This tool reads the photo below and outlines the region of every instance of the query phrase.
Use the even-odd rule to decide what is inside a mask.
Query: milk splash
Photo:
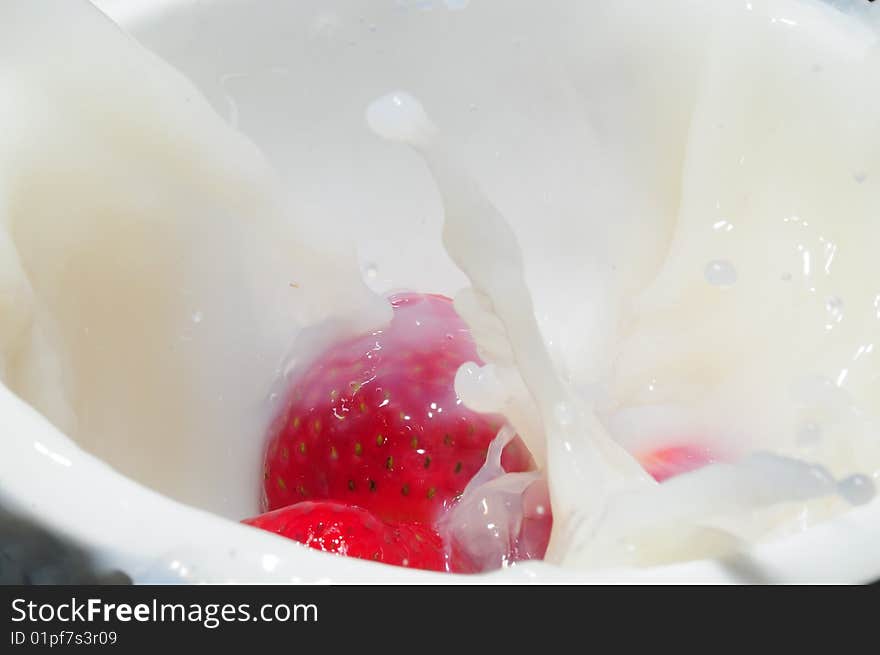
[[[576,341],[588,312],[580,312],[567,331],[569,349],[551,356],[534,313],[566,306],[549,302],[552,266],[532,296],[516,235],[415,98],[398,92],[370,106],[367,119],[378,133],[419,150],[443,198],[444,246],[471,285],[456,296],[456,306],[472,328],[486,366],[462,366],[455,384],[465,403],[481,411],[502,411],[534,453],[549,480],[555,518],[549,560],[567,565],[645,564],[726,553],[809,510],[818,517],[873,498],[872,472],[853,467],[878,465],[875,343],[880,309],[877,268],[878,158],[877,40],[867,23],[848,23],[820,3],[797,0],[635,3],[504,2],[512,27],[536,35],[532,50],[518,40],[506,50],[489,3],[473,3],[460,12],[458,64],[480,47],[500,69],[519,50],[510,84],[488,87],[488,66],[471,81],[482,111],[494,100],[532,108],[530,95],[549,94],[559,117],[585,116],[590,128],[571,134],[567,124],[547,144],[613,149],[634,160],[609,195],[643,184],[650,190],[615,217],[637,236],[622,242],[642,260],[674,221],[659,269],[639,278],[616,329],[610,403],[584,393]],[[299,212],[289,206],[271,167],[253,144],[224,124],[187,80],[118,30],[85,1],[13,0],[0,6],[0,371],[4,386],[29,402],[77,442],[126,474],[185,502],[237,519],[256,511],[261,436],[289,373],[327,338],[381,324],[390,308],[363,286],[350,243],[338,242],[334,212]],[[507,429],[454,513],[461,538],[490,559],[529,514],[534,476],[502,476],[494,457]],[[703,427],[717,431],[693,436],[728,448],[726,461],[657,485],[628,453],[648,440]],[[571,167],[597,176],[607,161],[589,155],[567,158],[542,184]],[[571,275],[585,242],[564,243]],[[434,70],[439,100],[452,83]],[[392,264],[371,258],[367,277]],[[441,43],[447,24],[423,32]],[[371,79],[371,96],[390,83]],[[631,66],[646,66],[649,74],[633,78]],[[494,527],[480,513],[485,499]],[[561,375],[561,360],[577,361]],[[332,105],[351,99],[348,88]]]
[[[499,394],[498,378],[494,378],[478,407],[503,412],[509,397],[525,387],[540,417],[541,434],[534,433],[534,424],[514,425],[537,453],[545,453],[555,521],[547,559],[564,565],[592,566],[622,563],[621,558],[650,564],[669,559],[668,544],[678,542],[674,558],[725,554],[739,543],[735,537],[703,524],[714,517],[740,513],[788,501],[800,501],[840,493],[858,504],[871,496],[846,493],[849,483],[837,483],[823,467],[772,454],[755,454],[736,464],[715,464],[657,486],[633,458],[610,438],[593,412],[566,387],[554,368],[535,320],[531,296],[525,284],[522,255],[513,231],[460,161],[444,146],[442,137],[419,101],[405,92],[394,92],[373,102],[366,111],[366,121],[379,136],[410,145],[423,157],[441,193],[445,215],[443,243],[450,256],[472,284],[457,306],[474,331],[482,355],[514,381],[512,394]],[[485,504],[493,493],[483,484],[465,491],[463,503],[470,503],[469,493],[480,493]],[[509,506],[509,500],[501,500],[495,491],[494,503]],[[494,322],[496,330],[484,330],[480,327]],[[510,475],[498,475],[498,482]]]
[[[135,42],[86,1],[16,0],[0,5],[0,307],[0,382],[39,410],[64,433],[129,476],[182,501],[237,519],[257,511],[262,435],[276,409],[272,394],[292,356],[293,339],[307,335],[324,339],[372,326],[390,317],[390,306],[366,290],[348,244],[310,239],[312,218],[290,208],[272,169],[254,145],[223,122],[187,79]],[[320,336],[306,329],[321,323]]]

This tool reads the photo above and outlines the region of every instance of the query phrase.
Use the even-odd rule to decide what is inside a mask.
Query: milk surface
[[[389,314],[363,286],[357,266],[343,244],[310,242],[308,220],[288,210],[273,172],[257,149],[218,118],[191,84],[84,2],[11,2],[0,9],[0,121],[4,125],[0,161],[0,248],[3,254],[0,281],[0,360],[3,382],[84,447],[136,479],[184,501],[236,518],[256,512],[262,440],[283,375],[300,355],[292,346],[301,329],[330,320],[321,338],[381,321]],[[333,324],[334,307],[345,307],[346,317]]]
[[[0,157],[0,355],[4,382],[84,447],[133,477],[185,501],[237,519],[256,510],[261,435],[290,374],[328,339],[387,321],[387,307],[375,293],[406,287],[454,294],[489,366],[461,370],[457,386],[468,405],[504,412],[545,466],[556,519],[550,558],[565,565],[642,564],[725,552],[745,542],[805,526],[870,498],[880,466],[880,375],[875,352],[880,314],[876,245],[880,228],[880,89],[875,18],[862,8],[845,5],[852,17],[810,0],[637,3],[622,2],[392,3],[296,3],[278,17],[302,28],[272,62],[247,59],[245,38],[220,55],[245,62],[218,75],[186,70],[207,96],[82,3],[10,2],[0,12],[0,120],[5,126]],[[632,456],[683,440],[710,448],[724,463],[658,486],[647,477]],[[378,140],[364,125],[363,109],[379,96],[367,121],[382,136],[414,145],[416,152]],[[268,96],[281,119],[268,120],[257,110]]]

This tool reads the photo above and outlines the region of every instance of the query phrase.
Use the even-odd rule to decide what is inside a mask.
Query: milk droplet
[[[505,387],[496,374],[495,369],[492,365],[480,366],[472,362],[467,362],[460,366],[455,375],[454,387],[461,400],[466,406],[475,411],[490,413],[498,412],[503,410],[507,396]]]
[[[831,296],[826,301],[826,310],[833,315],[842,314],[843,302],[841,298],[837,296]]]
[[[831,296],[826,300],[825,307],[828,313],[830,322],[825,324],[825,328],[828,330],[832,329],[834,325],[841,322],[843,318],[843,302],[841,298],[837,296]]]
[[[201,311],[197,311],[192,314],[191,318],[193,323],[198,324],[202,322],[204,317],[203,312]]]
[[[406,92],[397,91],[378,98],[369,105],[366,111],[366,120],[370,128],[378,135],[387,139],[413,144],[419,144],[430,140],[433,126],[425,111],[421,102]]]
[[[705,279],[710,285],[721,288],[728,288],[732,286],[737,282],[738,276],[735,268],[732,263],[726,260],[712,260],[706,266],[704,272]]]
[[[837,483],[838,492],[846,501],[855,506],[866,504],[873,500],[876,491],[874,483],[868,476],[861,474],[857,474],[846,477]]]
[[[378,275],[378,266],[373,263],[369,263],[364,266],[363,272],[366,278],[369,279],[375,279]]]
[[[722,219],[717,221],[712,225],[713,229],[717,232],[729,232],[734,229],[734,225],[730,222],[726,220]]]

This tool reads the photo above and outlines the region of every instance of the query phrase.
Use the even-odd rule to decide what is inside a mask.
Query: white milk
[[[277,21],[298,26],[277,61],[198,80],[214,107],[254,140],[267,157],[223,122],[187,81],[79,2],[7,2],[0,13],[0,353],[3,381],[79,443],[131,476],[183,501],[237,518],[255,511],[263,430],[292,366],[335,335],[383,322],[388,308],[366,291],[405,287],[456,294],[456,306],[472,326],[488,367],[464,366],[456,383],[468,405],[503,411],[547,469],[556,520],[549,558],[564,565],[645,564],[723,553],[771,533],[799,528],[871,498],[880,463],[880,379],[875,342],[880,334],[880,265],[874,251],[880,229],[880,54],[870,18],[850,19],[813,0],[598,2],[420,3],[279,3]],[[629,455],[684,438],[704,444],[728,461],[657,486]],[[405,88],[369,106],[368,123],[383,136],[413,145],[423,159],[373,138],[362,123],[363,107],[393,88]],[[252,99],[269,95],[289,121],[263,120]],[[216,56],[249,59],[246,37]],[[511,485],[495,485],[508,503]]]
[[[876,425],[878,367],[859,359],[870,354],[879,333],[876,245],[880,223],[880,194],[861,188],[878,165],[878,127],[872,110],[860,122],[851,112],[867,83],[872,109],[880,100],[873,36],[846,43],[846,32],[825,28],[836,17],[822,8],[798,3],[717,3],[706,25],[705,70],[695,78],[690,119],[684,140],[676,225],[659,275],[634,299],[624,299],[620,328],[605,339],[617,352],[603,409],[612,425],[629,416],[629,447],[674,445],[683,438],[705,442],[717,453],[740,464],[720,464],[655,488],[609,441],[604,428],[555,373],[535,323],[518,244],[506,221],[446,148],[418,100],[401,91],[378,100],[367,111],[367,122],[382,136],[411,144],[423,155],[444,199],[444,242],[453,260],[471,281],[478,302],[459,303],[460,311],[473,325],[489,362],[486,394],[473,392],[473,367],[458,378],[463,395],[479,408],[502,410],[521,399],[523,387],[508,370],[511,393],[499,395],[498,366],[517,369],[541,418],[556,520],[550,559],[580,565],[628,561],[644,563],[721,553],[782,519],[761,521],[763,508],[837,494],[858,505],[873,497],[871,476],[880,473],[880,441]],[[741,458],[754,449],[820,459],[845,477],[836,482],[825,467],[767,453]],[[535,448],[534,420],[517,426]],[[852,318],[845,315],[843,294],[856,300]],[[809,510],[821,515],[830,509],[826,502]],[[832,82],[814,79],[828,67]],[[799,526],[809,523],[810,515],[799,511]]]
[[[545,454],[555,511],[554,542],[548,555],[551,560],[587,566],[623,561],[631,553],[641,564],[667,560],[670,540],[679,543],[675,557],[717,554],[738,545],[733,534],[719,542],[717,530],[709,530],[709,544],[703,522],[714,517],[741,514],[788,501],[802,501],[840,493],[853,503],[865,503],[873,496],[869,479],[861,474],[836,483],[825,468],[770,454],[754,455],[737,464],[717,464],[659,486],[653,483],[632,458],[611,440],[593,414],[559,380],[540,335],[525,282],[521,251],[510,227],[458,161],[442,146],[442,138],[417,99],[401,91],[376,100],[367,110],[366,120],[379,135],[410,144],[423,156],[442,194],[445,212],[444,243],[454,261],[470,279],[478,302],[458,305],[463,317],[477,327],[475,335],[492,366],[505,366],[510,380],[519,373],[521,381],[507,397],[498,397],[498,379],[478,380],[489,387],[485,394],[473,388],[474,365],[462,368],[465,401],[470,396],[478,408],[502,412],[508,404],[517,406],[523,387],[528,389],[544,430],[539,436],[530,431],[534,423],[516,426],[539,456]],[[488,521],[495,525],[499,518],[487,508],[508,505],[505,488],[479,498]],[[494,316],[497,320],[496,330],[481,330]],[[519,480],[519,473],[501,477]],[[467,506],[469,489],[462,502]]]
[[[291,356],[291,346],[300,329],[329,318],[339,306],[362,327],[378,320],[365,309],[373,302],[344,243],[314,243],[309,226],[314,217],[296,216],[285,207],[272,172],[253,145],[229,129],[186,80],[135,42],[84,2],[5,2],[0,12],[0,118],[3,128],[0,152],[0,362],[3,382],[84,447],[136,479],[184,501],[236,518],[257,512],[262,435],[274,411],[272,393]],[[378,321],[388,308],[379,305]]]

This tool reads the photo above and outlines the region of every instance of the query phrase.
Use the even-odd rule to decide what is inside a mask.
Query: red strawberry
[[[480,362],[468,327],[456,313],[450,299],[439,295],[404,294],[392,297],[393,318],[389,326],[331,347],[298,376],[284,411],[274,429],[267,450],[264,475],[265,509],[272,510],[307,500],[331,499],[367,509],[384,521],[405,521],[432,525],[455,500],[485,461],[486,450],[504,420],[499,416],[478,414],[463,407],[452,386],[457,368],[466,361]],[[532,469],[533,461],[525,446],[517,437],[505,450],[503,462],[508,472]]]
[[[303,502],[242,521],[247,524],[293,539],[318,550],[396,565],[442,571],[448,570],[447,561],[442,542],[437,532],[430,528],[419,524],[391,524],[381,521],[368,511],[361,508],[334,502],[324,501],[320,502]]]
[[[679,445],[665,448],[636,456],[639,462],[656,481],[661,482],[672,477],[695,470],[715,461],[713,456],[707,449],[689,445]]]

